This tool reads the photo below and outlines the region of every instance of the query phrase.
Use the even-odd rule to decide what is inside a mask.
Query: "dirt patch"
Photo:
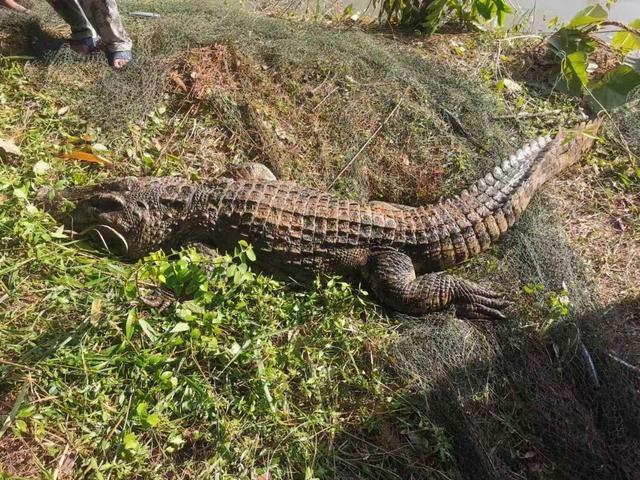
[[[168,78],[175,86],[177,91],[185,94],[190,98],[196,100],[204,100],[217,90],[230,91],[237,89],[238,85],[237,76],[243,73],[243,65],[236,51],[226,45],[216,44],[216,45],[188,50],[178,58],[173,69],[168,73]]]
[[[640,200],[637,195],[629,193],[614,193],[606,195],[604,186],[598,184],[602,180],[590,165],[581,169],[580,174],[554,181],[557,205],[563,205],[564,225],[574,246],[590,269],[598,292],[602,298],[613,303],[623,298],[640,295],[640,258],[637,254],[638,243],[637,218],[638,213],[632,211]]]

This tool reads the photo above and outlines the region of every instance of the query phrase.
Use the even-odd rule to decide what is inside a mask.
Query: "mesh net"
[[[333,187],[343,195],[409,204],[426,203],[455,190],[523,143],[522,126],[508,119],[498,120],[499,104],[475,73],[481,69],[460,69],[428,49],[410,52],[402,40],[391,42],[383,36],[259,16],[223,2],[122,1],[122,12],[151,10],[161,15],[154,19],[124,18],[135,43],[135,62],[122,73],[113,73],[101,55],[81,59],[65,46],[41,53],[39,47],[53,45],[64,30],[49,8],[34,3],[40,22],[6,13],[0,14],[0,31],[23,32],[32,51],[40,54],[30,73],[47,89],[69,102],[91,124],[100,126],[112,149],[124,151],[130,146],[129,123],[139,121],[163,103],[170,105],[171,120],[154,162],[121,166],[122,171],[152,174],[171,172],[171,157],[186,159],[186,175],[213,176],[229,162],[257,159],[272,168],[280,178],[296,180],[318,188]],[[586,268],[573,252],[550,199],[540,195],[502,247],[466,267],[464,274],[500,286],[519,299],[512,319],[502,326],[473,326],[439,315],[409,325],[389,357],[390,367],[411,386],[404,405],[376,432],[355,428],[338,453],[348,460],[331,465],[336,477],[347,478],[532,478],[634,478],[640,470],[640,427],[639,376],[633,365],[640,364],[640,346],[631,329],[639,327],[637,299],[606,307],[596,297]],[[566,287],[573,306],[570,315],[554,321],[541,321],[539,305],[546,305],[548,291],[561,291]],[[638,99],[612,117],[631,149],[638,153]],[[441,444],[452,446],[437,458],[423,454],[428,432],[442,432]],[[543,283],[547,291],[523,297],[521,285]],[[355,157],[352,167],[341,177],[340,169]]]
[[[627,103],[613,112],[612,120],[619,135],[618,139],[627,146],[636,157],[640,157],[640,88],[635,88],[629,95]]]

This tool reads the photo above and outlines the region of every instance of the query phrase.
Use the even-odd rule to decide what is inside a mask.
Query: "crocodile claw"
[[[470,320],[503,320],[507,318],[501,311],[514,303],[504,298],[502,294],[495,292],[475,283],[465,281],[460,287],[461,293],[456,302],[456,312],[459,317]]]
[[[151,308],[157,309],[160,313],[173,305],[177,300],[176,296],[171,292],[165,289],[160,288],[156,288],[148,295],[139,297],[139,303]]]
[[[480,303],[474,303],[470,304],[465,304],[459,305],[456,309],[456,313],[458,317],[469,320],[504,320],[507,318],[499,309],[490,307]],[[510,302],[504,301],[506,306],[510,304]]]

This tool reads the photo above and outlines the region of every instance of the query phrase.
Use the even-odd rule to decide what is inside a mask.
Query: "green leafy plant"
[[[574,95],[585,96],[592,109],[596,111],[613,109],[624,104],[633,90],[640,86],[640,65],[629,56],[630,51],[640,50],[640,18],[627,25],[609,19],[609,10],[596,3],[580,11],[571,21],[547,38],[547,42],[560,60],[559,68],[556,72],[558,88]],[[601,40],[596,34],[605,26],[618,29],[610,44],[616,51],[625,56],[623,63],[608,72],[600,79],[592,79],[592,56]]]
[[[450,23],[457,23],[462,30],[476,30],[481,28],[483,23],[495,20],[499,26],[503,25],[506,19],[506,15],[513,11],[506,0],[374,0],[374,5],[380,5],[380,15],[389,21],[405,27],[416,28],[432,33],[439,29],[442,25]]]
[[[539,311],[542,312],[546,320],[536,326],[538,332],[541,337],[547,336],[550,330],[569,317],[572,307],[568,289],[564,284],[561,291],[548,290],[543,283],[528,283],[523,286],[523,291],[525,294],[536,298]]]

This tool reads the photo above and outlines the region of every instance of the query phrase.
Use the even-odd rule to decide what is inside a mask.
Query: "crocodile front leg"
[[[381,302],[394,309],[407,314],[423,314],[439,310],[455,304],[457,316],[468,319],[504,319],[505,317],[500,310],[510,304],[498,294],[474,283],[443,273],[430,273],[416,277],[415,271],[411,258],[403,253],[395,251],[383,251],[370,254],[366,271],[366,276],[371,288]]]

